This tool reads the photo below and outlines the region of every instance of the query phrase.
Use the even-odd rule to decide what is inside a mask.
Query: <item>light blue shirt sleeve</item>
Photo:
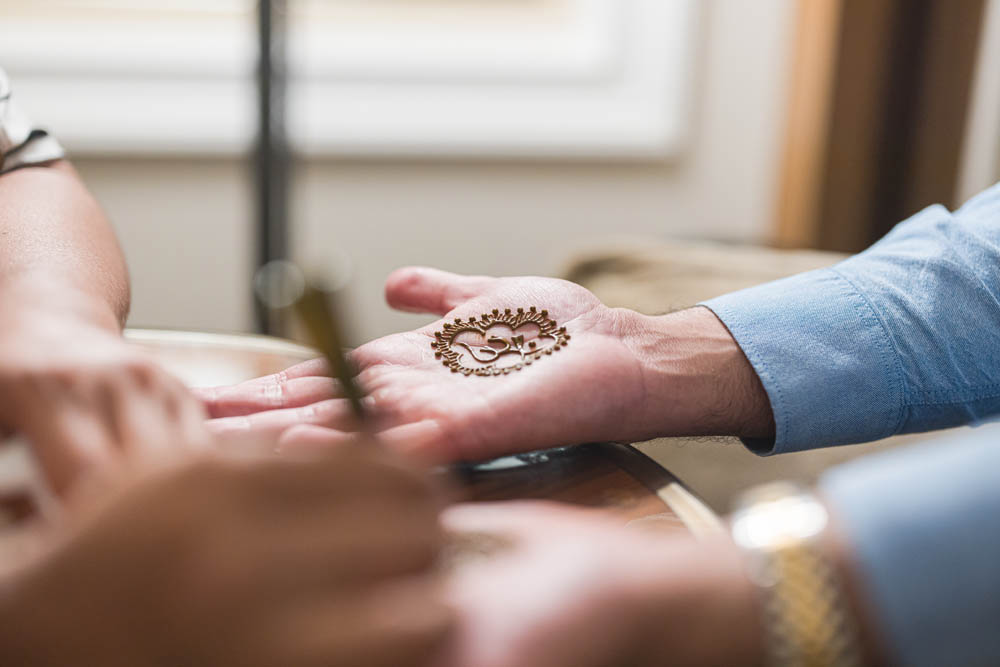
[[[903,222],[872,248],[835,266],[731,294],[706,302],[732,333],[760,377],[770,400],[776,423],[776,439],[746,443],[758,453],[767,454],[877,439],[899,433],[981,422],[1000,412],[1000,183],[952,213],[936,205]],[[904,665],[1000,665],[1000,424],[992,424],[955,438],[857,460],[826,473],[820,485],[854,548],[855,564],[891,655]]]
[[[827,472],[820,485],[853,549],[855,567],[889,653],[897,664],[921,667],[959,666],[983,667],[1000,665],[1000,424],[993,424],[940,441],[860,459]]]
[[[802,274],[704,302],[728,328],[757,372],[770,399],[776,426],[775,441],[746,443],[757,452],[767,454],[880,439],[897,433],[921,431],[977,422],[1000,412],[1000,183],[951,213],[941,206],[932,206],[903,222],[870,249],[832,267]]]

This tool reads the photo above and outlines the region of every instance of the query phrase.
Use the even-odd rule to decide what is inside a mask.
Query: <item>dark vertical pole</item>
[[[258,268],[271,260],[288,258],[288,211],[290,168],[290,153],[287,140],[285,110],[287,70],[286,65],[286,0],[258,0],[258,35],[259,59],[257,71],[258,129],[254,163],[255,171],[257,228],[256,233],[256,263]],[[259,301],[255,301],[256,324],[259,331],[267,333],[277,333],[278,325]]]

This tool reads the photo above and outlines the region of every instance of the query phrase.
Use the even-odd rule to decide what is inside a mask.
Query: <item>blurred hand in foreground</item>
[[[209,439],[203,407],[179,381],[122,339],[116,318],[104,304],[94,303],[60,285],[46,286],[41,277],[28,288],[5,290],[0,304],[0,406],[0,434],[20,433],[30,442],[51,486],[64,496],[73,484],[89,473],[118,463],[125,457],[164,454],[179,447],[204,448]]]
[[[722,536],[701,542],[686,534],[663,534],[626,526],[602,514],[551,504],[522,502],[454,507],[445,513],[445,529],[456,532],[487,533],[510,541],[506,550],[492,556],[463,562],[448,580],[448,598],[459,618],[451,659],[456,667],[585,667],[685,665],[757,665],[762,657],[756,596],[735,546]]]
[[[118,488],[90,506],[71,508],[65,528],[42,556],[7,576],[5,594],[0,600],[0,664],[37,666],[126,667],[223,664],[232,667],[344,667],[430,664],[451,629],[451,612],[441,603],[436,581],[424,575],[435,563],[441,538],[436,497],[425,476],[377,447],[342,447],[322,455],[234,462],[206,458],[117,477]]]
[[[608,308],[586,289],[567,281],[539,277],[503,278],[463,276],[426,268],[408,268],[395,271],[386,282],[386,299],[396,309],[431,313],[446,317],[422,328],[388,336],[358,347],[352,355],[383,442],[434,460],[477,460],[513,452],[600,440],[642,440],[664,434],[760,433],[769,427],[770,410],[756,375],[727,331],[709,310],[695,309],[657,319],[626,310]],[[355,427],[347,404],[336,383],[325,377],[326,367],[319,359],[241,385],[197,390],[214,420],[209,426],[218,434],[269,433],[277,435],[295,424],[322,425],[343,436]],[[531,306],[543,309],[572,336],[570,345],[508,375],[481,377],[450,372],[436,357],[431,344],[446,320]]]

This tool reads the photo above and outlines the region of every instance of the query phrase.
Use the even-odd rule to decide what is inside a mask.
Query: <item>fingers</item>
[[[33,451],[53,491],[60,496],[66,496],[76,481],[90,472],[110,466],[115,458],[115,435],[109,427],[110,418],[95,413],[80,405],[72,403],[64,403],[56,409],[28,422],[24,431],[31,439]]]
[[[206,448],[209,438],[204,422],[205,416],[200,404],[176,378],[154,365],[140,363],[125,369],[120,380],[105,387],[104,391],[109,394],[118,448],[125,455],[138,456],[140,460],[165,460],[180,451]]]
[[[241,513],[254,517],[255,527],[264,535],[270,535],[268,549],[290,578],[275,570],[272,575],[282,586],[310,588],[331,585],[354,587],[381,578],[426,570],[435,562],[443,539],[437,517],[444,500],[432,478],[419,468],[379,447],[348,445],[311,460],[261,459],[240,466],[228,477],[226,497],[240,501]]]
[[[276,447],[276,451],[283,454],[312,456],[327,453],[336,448],[358,443],[360,439],[358,434],[339,431],[325,427],[309,424],[300,424],[290,428],[281,434]]]
[[[118,436],[118,448],[122,453],[143,458],[161,458],[173,447],[181,448],[183,443],[173,442],[174,428],[171,417],[167,412],[167,407],[157,396],[130,392],[122,392],[113,397],[114,422]]]
[[[300,509],[319,511],[324,503],[330,503],[331,511],[338,511],[345,502],[358,503],[364,498],[366,503],[379,502],[381,494],[394,499],[405,498],[412,501],[434,497],[432,482],[421,470],[410,462],[369,444],[365,446],[347,446],[334,449],[308,459],[264,459],[252,462],[245,476],[258,478],[255,484],[281,496],[281,503],[303,504]],[[267,504],[278,502],[276,498],[249,485],[247,492]],[[363,503],[358,513],[367,512]]]
[[[202,402],[211,418],[243,416],[258,412],[300,407],[341,396],[337,383],[329,377],[304,375],[306,371],[325,371],[325,364],[307,362],[287,371],[231,386],[197,389],[191,390]]]
[[[324,358],[315,358],[292,366],[286,369],[277,375],[282,375],[288,379],[293,379],[314,376],[330,377],[331,373],[328,365]]]
[[[442,316],[461,304],[484,293],[495,283],[496,279],[482,276],[465,276],[426,267],[406,267],[397,270],[390,274],[385,283],[385,295],[387,303],[395,309],[412,312],[430,313]]]
[[[446,509],[441,518],[442,526],[449,532],[469,532],[473,531],[490,532],[508,532],[522,524],[525,517],[530,517],[530,510],[533,503],[527,502],[503,502],[499,503],[480,503],[455,505]]]
[[[267,437],[277,443],[282,433],[294,426],[302,424],[321,426],[346,431],[356,430],[357,424],[349,403],[346,399],[331,399],[299,407],[266,411],[242,416],[226,417],[210,420],[206,426],[213,435],[229,442],[234,442],[243,436]]]
[[[405,454],[409,457],[427,464],[436,464],[454,461],[455,457],[448,447],[449,443],[440,422],[434,419],[427,419],[397,426],[381,431],[378,435],[379,441],[395,451]]]
[[[194,450],[205,450],[209,445],[211,437],[206,426],[206,412],[199,400],[185,391],[176,399],[177,403],[173,411],[176,415],[182,440],[189,447]]]
[[[378,443],[390,449],[407,455],[413,459],[425,464],[435,464],[452,460],[447,450],[440,444],[446,441],[442,427],[436,420],[429,419],[392,427],[377,433]],[[293,455],[302,454],[318,454],[361,441],[364,438],[360,434],[312,424],[301,424],[289,428],[280,435],[276,448],[280,453]]]
[[[274,450],[285,457],[313,457],[327,455],[342,448],[380,446],[396,454],[404,454],[408,467],[419,466],[423,474],[428,474],[432,466],[450,461],[444,449],[436,444],[443,441],[442,429],[435,420],[424,420],[387,429],[378,434],[374,443],[366,441],[367,436],[357,433],[349,433],[313,425],[301,425],[293,427],[282,434]],[[434,475],[434,494],[441,502],[450,502],[458,497],[448,478],[444,475]]]
[[[170,574],[151,579],[156,600],[178,609],[192,608],[185,600],[211,601],[207,606],[196,603],[192,623],[170,626],[171,638],[186,631],[194,643],[176,645],[197,664],[355,666],[422,665],[444,640],[452,621],[432,576],[443,540],[437,518],[440,509],[425,475],[382,447],[345,447],[308,462],[270,458],[236,462],[224,457],[198,457],[134,489],[131,501],[119,503],[136,522],[137,553],[148,558],[149,531],[155,528],[163,543],[180,544],[183,558],[163,553],[143,570]],[[116,545],[131,531],[117,529],[110,533]],[[157,516],[182,517],[184,521],[149,521]],[[207,649],[215,660],[199,659]],[[183,650],[201,647],[201,654]]]
[[[525,534],[531,532],[543,532],[552,536],[554,526],[565,525],[571,530],[573,525],[585,519],[590,522],[597,522],[605,518],[597,510],[569,507],[555,502],[532,500],[483,503],[469,503],[450,506],[442,513],[441,520],[443,528],[449,532],[481,532],[501,534]]]

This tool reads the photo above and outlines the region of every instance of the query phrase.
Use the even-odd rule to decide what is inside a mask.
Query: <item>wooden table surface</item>
[[[720,530],[719,518],[670,473],[633,447],[618,444],[598,443],[505,457],[488,462],[452,465],[448,473],[464,501],[543,499],[608,510],[628,521],[641,520],[669,530],[688,530],[699,536]],[[310,349],[281,339],[259,336],[161,330],[129,330],[126,335],[134,345],[141,346],[190,386],[209,386],[233,383],[276,372],[317,355]],[[0,505],[5,511],[6,524],[13,525],[47,500],[23,446],[0,445]]]

